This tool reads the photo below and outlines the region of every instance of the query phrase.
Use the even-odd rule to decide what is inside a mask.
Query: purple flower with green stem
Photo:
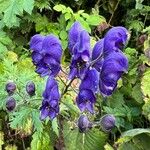
[[[60,70],[61,69],[60,64],[62,53],[62,49],[61,44],[58,38],[51,34],[46,36],[43,36],[39,34],[32,36],[30,43],[30,48],[32,51],[32,59],[33,63],[36,67],[36,72],[42,77],[49,75],[47,76],[56,76]]]
[[[43,93],[43,100],[41,108],[40,107],[41,113],[41,118],[42,120],[49,116],[52,120],[53,119],[58,115],[59,111],[59,104],[60,96],[58,88],[58,85],[55,79],[51,77],[50,76],[47,80],[45,91]]]

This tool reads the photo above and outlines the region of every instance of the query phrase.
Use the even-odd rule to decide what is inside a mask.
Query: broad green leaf
[[[88,131],[84,135],[84,133],[77,132],[79,131],[76,129],[71,130],[68,126],[65,126],[64,128],[64,132],[65,142],[66,150],[103,150],[104,148],[104,147],[107,137],[104,133],[99,130],[94,128]]]

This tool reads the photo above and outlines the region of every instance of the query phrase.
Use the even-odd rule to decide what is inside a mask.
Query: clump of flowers
[[[128,39],[128,32],[126,28],[122,27],[114,27],[109,30],[106,34],[103,39],[100,40],[99,39],[92,50],[90,43],[90,36],[86,30],[84,30],[79,22],[75,22],[69,31],[68,40],[68,48],[71,55],[70,71],[68,77],[71,82],[76,78],[78,78],[81,80],[81,84],[79,86],[79,91],[76,100],[77,105],[81,111],[88,111],[93,114],[94,112],[94,105],[96,102],[96,94],[100,93],[104,97],[111,96],[115,89],[116,89],[118,80],[120,79],[123,73],[127,72],[128,68],[128,62],[127,57],[123,54],[122,49],[126,43]],[[59,112],[59,106],[60,96],[57,82],[55,78],[58,74],[61,68],[60,64],[62,55],[62,48],[60,40],[52,34],[44,36],[37,34],[31,38],[30,44],[30,48],[32,53],[32,58],[33,62],[36,67],[36,71],[41,77],[48,76],[45,90],[43,93],[43,100],[41,108],[41,119],[45,119],[48,115],[52,119],[56,117]],[[85,116],[81,116],[79,119],[78,125],[83,124],[88,122],[88,120]],[[105,118],[109,121],[109,115]],[[107,126],[107,121],[103,118],[104,121]],[[109,125],[106,130],[110,130]],[[115,120],[111,115],[112,120]]]

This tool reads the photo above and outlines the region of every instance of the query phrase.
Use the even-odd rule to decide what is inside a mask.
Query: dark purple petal
[[[49,115],[49,109],[46,108],[42,108],[41,111],[40,115],[40,119],[43,120]]]
[[[103,55],[103,49],[104,43],[104,39],[102,39],[98,41],[95,45],[92,52],[92,60],[94,60],[98,58],[98,57]]]
[[[117,86],[117,82],[115,82],[113,81],[110,86],[106,86],[100,78],[99,83],[99,88],[101,93],[104,97],[107,96],[113,95],[112,94],[113,92]],[[109,80],[109,82],[110,82],[110,81]]]
[[[104,54],[105,56],[109,54],[114,51],[117,51],[118,49],[122,49],[122,46],[126,44],[128,36],[128,32],[126,28],[122,27],[113,27],[113,28],[109,30],[105,36],[104,43]]]
[[[92,113],[94,112],[93,107],[94,103],[96,102],[96,98],[92,91],[90,90],[80,90],[80,91],[77,97],[76,102],[78,106],[81,111],[84,111],[85,109]]]
[[[33,36],[30,41],[30,49],[32,50],[40,53],[42,49],[42,43],[44,39],[44,36],[40,35],[41,34],[37,34]]]
[[[58,90],[58,87],[57,83],[55,79],[51,77],[50,76],[47,80],[46,87],[45,86],[45,91],[43,92],[43,96],[46,100],[47,99],[51,96],[50,93],[51,95],[51,91],[55,86],[57,89],[54,90]],[[58,91],[52,91],[58,93],[60,92]]]
[[[69,79],[73,79],[73,78],[77,77],[81,79],[83,79],[84,76],[87,70],[88,66],[88,64],[84,62],[79,58],[79,60],[75,60],[74,57],[73,57],[71,61],[70,67],[69,78]]]
[[[89,69],[86,73],[86,74],[81,83],[79,88],[80,90],[85,89],[91,90],[93,93],[96,93],[98,89],[99,78],[99,74],[97,70],[93,68],[91,69]]]
[[[41,61],[43,57],[40,53],[36,52],[32,52],[32,58],[33,62],[35,65]]]
[[[103,68],[107,68],[109,71],[109,69],[115,71],[126,72],[128,69],[128,60],[126,56],[120,51],[118,52],[113,52],[105,58],[105,60],[103,64]]]
[[[42,45],[42,51],[44,54],[48,54],[50,55],[59,62],[60,62],[60,61],[62,54],[62,50],[60,40],[55,36],[51,34],[49,35],[47,35],[44,39]]]
[[[90,57],[90,37],[87,31],[83,30],[83,32],[82,30],[79,37],[79,41],[78,39],[77,43],[74,48],[73,55],[74,59],[76,59],[76,60],[80,58],[81,60],[85,62],[89,61]]]
[[[72,26],[69,31],[69,36],[68,34],[69,38],[68,36],[69,40],[69,44],[68,45],[70,52],[70,54],[73,54],[73,48],[77,42],[77,41],[79,37],[80,33],[83,29],[80,23],[76,21]]]
[[[57,114],[54,109],[51,109],[49,112],[49,116],[51,119],[51,120],[55,118]]]

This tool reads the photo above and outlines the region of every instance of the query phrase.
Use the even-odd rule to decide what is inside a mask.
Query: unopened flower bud
[[[83,133],[87,131],[88,129],[92,128],[92,124],[87,117],[88,116],[82,115],[81,115],[78,120],[78,124],[79,132]]]
[[[9,97],[6,102],[6,107],[8,111],[13,111],[16,106],[16,101],[13,97]]]
[[[16,84],[13,82],[11,81],[7,83],[5,89],[9,95],[12,95],[16,89]]]
[[[102,130],[108,132],[112,130],[115,126],[115,120],[116,120],[114,116],[109,114],[105,115],[101,118],[100,124],[102,128]]]
[[[26,89],[27,93],[31,96],[35,95],[35,86],[34,82],[30,81],[26,84]]]

